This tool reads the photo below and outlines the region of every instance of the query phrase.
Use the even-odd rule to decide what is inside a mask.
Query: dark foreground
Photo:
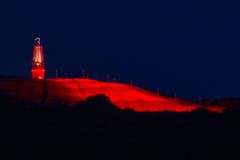
[[[28,104],[15,104],[5,98],[1,98],[0,117],[0,142],[1,146],[0,159],[30,159],[34,160],[55,159],[110,159],[114,160],[119,159],[123,160],[126,159],[193,159],[240,159],[240,112],[237,110],[226,110],[222,113],[211,113],[204,110],[199,110],[188,113],[163,112],[155,113],[137,113],[130,110],[120,110],[115,106],[110,103],[106,97],[100,95],[80,103],[73,107],[66,106],[62,104],[47,107]]]

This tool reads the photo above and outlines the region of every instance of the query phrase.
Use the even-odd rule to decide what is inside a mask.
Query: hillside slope
[[[103,94],[109,97],[113,104],[118,106],[123,109],[130,108],[136,111],[164,111],[164,110],[181,112],[182,111],[190,111],[195,109],[199,106],[193,103],[188,101],[180,100],[176,103],[175,99],[166,97],[137,87],[124,84],[109,82],[103,82],[90,79],[75,78],[73,79],[64,78],[60,79],[35,80],[31,79],[10,78],[0,78],[0,93],[21,102],[40,103],[44,104],[65,103],[70,104],[74,104],[79,101],[84,100],[89,96],[93,96],[99,94]],[[210,110],[217,111],[221,111],[222,108],[209,107]]]

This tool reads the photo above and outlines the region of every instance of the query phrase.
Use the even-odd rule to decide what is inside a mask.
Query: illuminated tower
[[[43,56],[43,47],[40,43],[40,38],[37,37],[35,40],[37,41],[37,45],[34,46],[33,54],[32,69],[32,78],[35,79],[44,79],[45,77],[44,59]]]

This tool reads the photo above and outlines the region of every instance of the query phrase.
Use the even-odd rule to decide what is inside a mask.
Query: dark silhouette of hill
[[[17,103],[1,94],[0,99],[0,124],[1,130],[0,134],[1,154],[1,159],[72,159],[148,159],[239,159],[240,129],[240,114],[239,110],[228,109],[221,113],[215,113],[200,109],[190,112],[135,112],[131,109],[121,110],[110,102],[109,98],[103,95],[94,96],[71,107],[65,104],[57,104],[49,106],[24,103]]]
[[[208,106],[214,105],[217,106],[221,106],[227,109],[231,108],[234,109],[240,109],[240,98],[228,97],[222,97],[224,98],[216,99],[203,99],[202,102],[203,105]]]

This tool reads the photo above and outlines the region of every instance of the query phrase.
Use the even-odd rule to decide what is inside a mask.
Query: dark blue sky
[[[0,75],[9,76],[30,77],[33,40],[35,36],[41,37],[44,46],[47,77],[54,77],[56,68],[58,68],[61,77],[67,72],[69,77],[79,77],[82,69],[88,71],[91,77],[105,81],[108,73],[119,82],[129,83],[131,78],[136,85],[152,90],[159,86],[160,91],[170,95],[175,92],[182,98],[196,99],[200,96],[205,97],[220,97],[227,96],[240,97],[240,76],[239,72],[240,64],[240,13],[238,4],[230,1],[194,1],[190,0],[138,1],[88,1],[73,0],[63,1],[46,0],[36,1],[13,0],[1,3],[0,16],[0,50],[1,54]]]

